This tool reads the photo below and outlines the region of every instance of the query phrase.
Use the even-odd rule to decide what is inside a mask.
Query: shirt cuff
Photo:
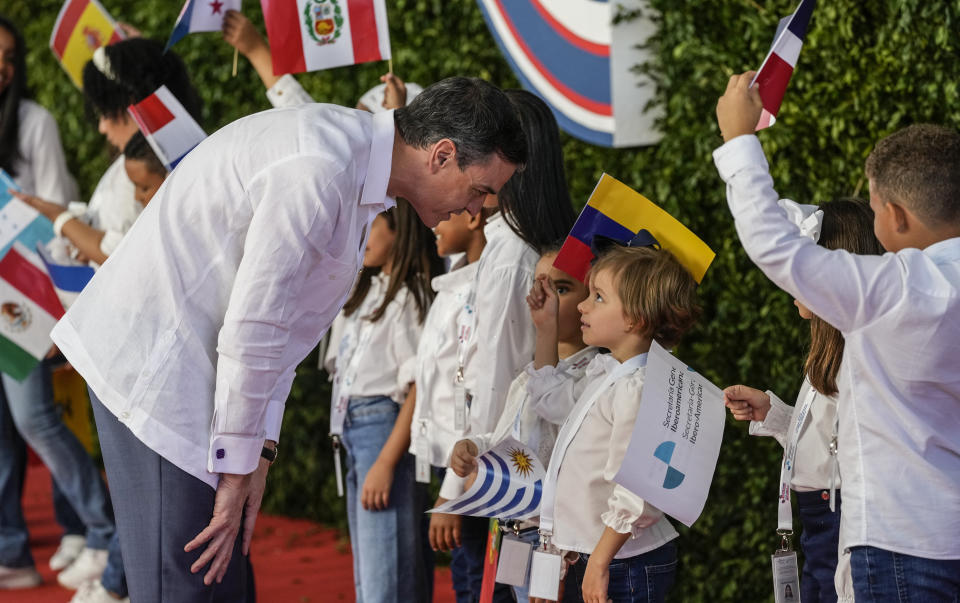
[[[104,255],[109,256],[115,251],[120,244],[125,234],[115,231],[111,231],[109,230],[105,232],[100,244],[100,250]]]
[[[621,534],[629,533],[635,537],[643,530],[655,524],[662,518],[663,514],[659,509],[620,485],[616,485],[608,503],[608,510],[601,514],[601,520],[604,525]]]
[[[267,97],[272,106],[278,108],[296,106],[308,103],[313,102],[312,97],[307,93],[293,76],[289,74],[285,74],[270,88],[266,92]]]
[[[713,151],[713,156],[715,164],[722,179],[727,183],[741,169],[752,166],[763,165],[764,171],[768,169],[767,161],[758,138],[754,135],[742,135],[731,140]]]
[[[265,439],[263,436],[248,436],[221,434],[213,436],[208,453],[207,470],[212,473],[225,473],[243,475],[251,474],[257,467]]]
[[[793,408],[782,401],[772,392],[767,389],[766,393],[770,398],[771,407],[763,421],[751,421],[749,429],[750,435],[774,437],[779,439],[785,435],[788,431],[792,415]]]
[[[454,473],[451,469],[447,469],[440,489],[439,496],[447,500],[453,500],[463,494],[465,490],[464,484],[467,478],[461,478]]]
[[[283,413],[285,409],[285,405],[284,401],[270,400],[267,405],[264,418],[265,440],[270,440],[278,443],[282,424]]]

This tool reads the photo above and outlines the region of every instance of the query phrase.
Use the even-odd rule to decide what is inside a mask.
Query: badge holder
[[[344,495],[342,470],[341,461],[341,440],[339,435],[331,434],[335,470],[336,482],[338,497],[343,497]]]
[[[775,603],[800,603],[800,599],[798,565],[796,552],[792,548],[792,530],[777,530],[777,534],[781,537],[781,544],[779,549],[771,556],[773,575]]]
[[[531,598],[539,598],[554,601],[558,601],[560,581],[562,577],[563,560],[558,550],[550,544],[548,537],[542,535],[540,547],[531,554],[530,582],[528,593]]]
[[[420,436],[417,441],[415,448],[415,480],[419,483],[430,483],[430,470],[431,466],[429,460],[429,442],[427,438],[427,427],[426,422],[421,422],[420,431]]]
[[[496,582],[524,588],[528,580],[533,545],[519,538],[519,522],[512,522],[512,532],[504,535],[501,544],[500,555],[496,577]]]

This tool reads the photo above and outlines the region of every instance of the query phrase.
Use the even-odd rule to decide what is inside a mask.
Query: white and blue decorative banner
[[[615,481],[689,527],[695,522],[704,508],[719,454],[725,421],[725,410],[722,391],[654,341],[649,351],[639,410],[628,448],[621,467],[614,477]]]
[[[653,55],[644,44],[656,31],[652,10],[646,0],[477,0],[488,26],[507,61],[524,88],[540,96],[551,108],[561,128],[568,133],[586,142],[607,147],[624,147],[657,143],[662,137],[654,123],[663,113],[662,107],[652,104],[656,89],[652,79],[635,71],[636,66],[648,62]],[[632,14],[632,18],[615,21],[620,11]]]
[[[478,470],[476,479],[470,488],[459,497],[431,510],[431,512],[504,519],[524,520],[536,516],[539,512],[545,468],[533,452],[515,439],[507,438],[489,451],[477,457]]]

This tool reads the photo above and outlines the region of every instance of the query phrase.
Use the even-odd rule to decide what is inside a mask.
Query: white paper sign
[[[694,523],[703,510],[712,480],[721,444],[725,418],[722,391],[654,341],[649,352],[639,411],[624,461],[614,480],[689,527]]]
[[[533,452],[515,439],[508,437],[487,452],[477,457],[477,477],[472,486],[461,496],[429,511],[450,514],[521,520],[536,516],[539,512],[545,468]]]

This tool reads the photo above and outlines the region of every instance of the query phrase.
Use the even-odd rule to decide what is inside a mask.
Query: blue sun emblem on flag
[[[531,456],[522,449],[514,448],[508,451],[510,459],[513,465],[515,470],[520,476],[525,478],[530,476],[533,472],[534,462]]]

